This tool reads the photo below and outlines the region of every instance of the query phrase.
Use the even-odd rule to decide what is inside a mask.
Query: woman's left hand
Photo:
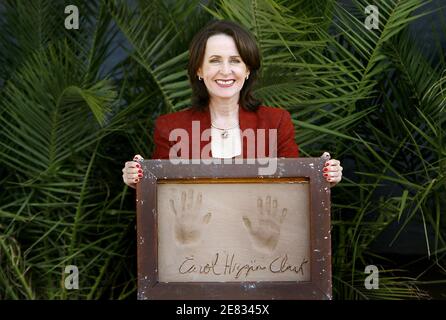
[[[343,169],[339,161],[335,159],[330,159],[325,162],[325,165],[323,171],[323,175],[327,182],[330,182],[330,187],[334,186],[342,180],[342,171]],[[323,156],[327,156],[325,152]],[[328,153],[328,160],[330,156]]]

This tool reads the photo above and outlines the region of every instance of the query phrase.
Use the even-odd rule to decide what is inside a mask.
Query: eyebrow
[[[219,55],[211,55],[209,58],[217,57],[220,58],[222,57]],[[230,56],[230,58],[242,58],[238,55],[234,55],[236,56]]]

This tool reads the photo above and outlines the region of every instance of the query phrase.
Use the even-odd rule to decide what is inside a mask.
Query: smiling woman
[[[295,141],[294,129],[289,112],[283,109],[264,106],[253,96],[253,89],[261,64],[260,53],[253,35],[237,23],[229,21],[213,21],[195,35],[189,48],[188,76],[192,87],[192,107],[178,112],[160,116],[156,121],[154,135],[155,148],[152,159],[181,159],[265,158],[274,158],[278,157],[297,158],[299,154],[298,146]],[[133,161],[126,162],[123,172],[123,181],[134,189],[143,175],[142,169],[138,162],[142,157],[136,155]],[[323,173],[325,179],[333,185],[342,179],[342,168],[339,161],[332,159],[326,154],[327,159]]]
[[[203,80],[206,87],[213,99],[215,104],[224,103],[225,99],[230,99],[225,103],[237,104],[239,92],[241,91],[245,82],[249,77],[249,71],[239,54],[233,38],[223,34],[211,36],[207,42],[205,54],[202,65],[197,71],[199,81]]]
[[[190,55],[188,73],[193,92],[193,106],[200,110],[205,110],[208,106],[213,93],[210,85],[209,78],[203,77],[203,72],[210,76],[217,77],[214,79],[229,80],[227,79],[238,80],[239,85],[238,90],[232,98],[233,101],[239,92],[240,99],[234,103],[239,104],[241,107],[254,112],[261,103],[252,95],[252,89],[255,83],[261,63],[259,50],[256,42],[253,36],[246,30],[236,23],[227,21],[219,21],[210,24],[195,36],[191,43],[189,51]],[[199,79],[203,78],[204,82]]]

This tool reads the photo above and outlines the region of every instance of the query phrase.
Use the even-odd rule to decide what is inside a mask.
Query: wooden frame
[[[167,160],[145,160],[141,162],[144,173],[144,177],[137,187],[137,245],[138,267],[138,299],[158,299],[162,300],[173,299],[257,299],[261,300],[276,299],[332,299],[331,276],[330,197],[330,186],[323,177],[322,172],[326,159],[322,158],[301,158],[291,159],[279,158],[277,162],[277,169],[274,174],[259,176],[260,162],[239,164],[174,164]],[[158,225],[157,190],[159,185],[167,183],[242,183],[246,182],[265,183],[291,183],[305,180],[309,185],[309,227],[309,267],[310,273],[308,281],[282,281],[196,282],[160,282],[158,266]]]

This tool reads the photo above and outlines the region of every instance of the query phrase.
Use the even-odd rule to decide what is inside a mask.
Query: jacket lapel
[[[254,130],[254,143],[256,143],[257,139],[257,116],[256,112],[250,111],[248,111],[241,107],[240,109],[239,107],[239,123],[241,131],[241,135],[246,129],[250,129]],[[247,146],[247,141],[242,139],[242,149],[243,147],[242,155],[245,160],[248,157]],[[256,151],[256,145],[255,147],[255,153]]]
[[[209,108],[204,109],[206,110],[200,111],[194,111],[193,118],[194,121],[199,121],[200,125],[200,137],[193,137],[200,141],[200,158],[207,159],[211,158],[211,138],[210,133],[211,123],[210,112]],[[210,151],[203,154],[203,149],[205,148]],[[204,135],[204,130],[209,129],[207,135]]]

